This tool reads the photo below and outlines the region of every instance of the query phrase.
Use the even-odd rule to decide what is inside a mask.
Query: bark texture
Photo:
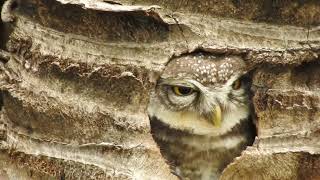
[[[175,179],[152,138],[146,108],[148,104],[149,93],[153,88],[158,76],[171,58],[196,51],[203,51],[215,54],[232,54],[241,55],[246,61],[253,78],[252,92],[257,130],[257,137],[254,144],[224,170],[221,179],[320,179],[320,136],[319,132],[320,122],[320,2],[311,0],[303,1],[234,1],[136,0],[118,0],[110,1],[86,0],[18,0],[4,3],[1,14],[3,22],[0,26],[0,79],[1,94],[0,147],[0,179]]]

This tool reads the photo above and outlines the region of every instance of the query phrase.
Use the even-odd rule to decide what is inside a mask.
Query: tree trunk
[[[203,51],[214,54],[235,54],[244,58],[252,75],[253,83],[252,88],[257,136],[253,145],[249,147],[224,170],[221,179],[320,179],[320,137],[319,133],[320,121],[320,27],[320,2],[311,0],[303,1],[296,0],[288,1],[266,0],[257,2],[236,0],[211,1],[207,0],[195,1],[178,0],[174,1],[128,0],[105,1],[99,0],[9,0],[3,4],[1,17],[3,21],[0,28],[1,106],[0,135],[0,179],[176,179],[151,136],[148,116],[146,112],[149,96],[159,75],[171,58],[195,51]]]

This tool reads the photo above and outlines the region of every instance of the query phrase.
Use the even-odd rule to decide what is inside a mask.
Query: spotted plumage
[[[249,81],[246,77],[246,66],[244,60],[237,56],[215,56],[207,54],[195,53],[174,59],[168,63],[160,78],[154,91],[151,96],[148,112],[151,119],[151,126],[153,135],[161,150],[164,156],[172,167],[175,174],[183,179],[197,179],[206,180],[217,179],[227,164],[231,162],[234,157],[238,156],[243,149],[252,142],[254,136],[253,131],[253,127],[250,120],[250,104],[248,92]]]
[[[211,84],[215,84],[224,83],[234,74],[234,72],[244,71],[243,61],[238,61],[239,58],[235,57],[228,57],[221,60],[217,59],[222,59],[214,56],[207,56],[200,55],[192,57],[186,56],[176,60],[175,63],[170,63],[165,71],[162,78],[174,77],[177,78],[181,77],[186,78],[194,79],[201,83],[205,85]],[[196,60],[200,58],[203,60]]]

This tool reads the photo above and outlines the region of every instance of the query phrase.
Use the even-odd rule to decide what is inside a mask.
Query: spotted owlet
[[[174,173],[182,179],[201,180],[217,179],[223,170],[245,147],[253,142],[254,134],[254,129],[250,118],[249,81],[245,74],[245,63],[240,57],[234,56],[222,56],[218,57],[197,53],[174,59],[169,62],[157,83],[155,90],[151,96],[148,111],[151,121],[151,127],[153,136],[160,148],[162,153],[172,167]]]

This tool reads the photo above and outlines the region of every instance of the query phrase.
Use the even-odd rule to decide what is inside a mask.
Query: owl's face
[[[155,90],[151,97],[148,111],[150,116],[154,117],[173,128],[190,132],[194,134],[215,136],[223,134],[230,130],[243,119],[247,119],[249,115],[249,103],[247,91],[247,82],[244,77],[245,71],[245,64],[241,58],[235,56],[223,57],[206,56],[199,54],[197,55],[190,55],[170,61],[160,78],[158,82]]]

